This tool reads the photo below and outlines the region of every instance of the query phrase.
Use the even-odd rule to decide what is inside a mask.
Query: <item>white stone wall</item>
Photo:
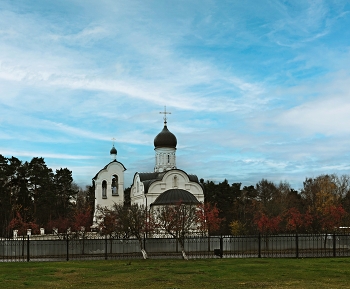
[[[136,203],[142,205],[149,207],[151,203],[155,201],[158,196],[167,190],[172,189],[182,189],[187,191],[191,193],[196,197],[199,202],[204,202],[204,196],[202,187],[198,183],[190,181],[186,173],[180,170],[174,169],[176,170],[171,170],[165,173],[162,180],[157,181],[153,182],[149,188],[148,192],[145,196],[143,186],[139,179],[139,175],[135,174],[133,185],[131,189],[131,202],[132,204]],[[173,179],[176,178],[176,181]]]
[[[155,151],[155,166],[154,171],[157,172],[162,172],[173,169],[176,169],[176,149],[174,148],[156,148]]]
[[[144,188],[143,184],[140,180],[139,174],[137,172],[134,177],[133,184],[131,188],[130,196],[131,200],[131,204],[135,204],[142,205],[146,206],[146,197],[144,194]]]

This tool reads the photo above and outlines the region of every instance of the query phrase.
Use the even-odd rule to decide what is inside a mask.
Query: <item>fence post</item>
[[[108,256],[107,255],[107,246],[108,248],[107,244],[108,240],[107,237],[107,233],[105,236],[105,259],[106,261]]]
[[[85,253],[85,231],[82,236],[82,255],[86,254]]]
[[[208,252],[210,252],[210,236],[208,232],[207,242],[208,244],[207,243],[208,248]]]
[[[334,231],[333,236],[333,257],[336,257],[336,235]]]
[[[220,239],[220,258],[224,257],[223,256],[223,237],[221,234]]]
[[[298,234],[297,232],[295,236],[296,248],[296,258],[299,258],[299,246],[298,243],[299,245],[298,240]]]
[[[258,258],[261,258],[261,235],[259,232],[258,239]]]
[[[66,261],[69,261],[69,237],[67,233],[66,240]]]
[[[21,258],[22,256],[24,260],[24,256],[25,244],[25,235],[23,235],[22,238],[22,247]],[[12,242],[11,243],[12,245]]]
[[[31,236],[27,235],[27,262],[31,261],[30,260],[30,244],[29,243],[30,237]]]

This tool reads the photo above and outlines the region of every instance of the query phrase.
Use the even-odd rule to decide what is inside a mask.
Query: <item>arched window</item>
[[[170,162],[170,155],[167,156],[168,160],[168,165]]]
[[[112,196],[118,196],[118,177],[117,175],[113,175],[111,188],[112,190]]]
[[[105,199],[107,198],[107,182],[104,180],[102,183],[102,198]]]

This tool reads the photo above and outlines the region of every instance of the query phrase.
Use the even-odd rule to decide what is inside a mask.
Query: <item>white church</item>
[[[176,166],[176,153],[177,139],[174,134],[168,130],[167,125],[166,111],[165,110],[164,126],[161,132],[154,138],[155,162],[154,170],[151,172],[136,172],[134,176],[130,194],[131,204],[135,204],[144,205],[147,209],[151,209],[157,206],[176,204],[180,202],[184,204],[191,204],[195,205],[204,202],[204,197],[203,188],[196,175],[188,174]],[[124,165],[117,161],[117,151],[113,144],[110,154],[113,160],[99,171],[93,179],[93,184],[95,188],[95,214],[97,206],[110,207],[115,203],[124,203],[124,173],[126,169]],[[96,222],[96,218],[94,218],[94,223]]]

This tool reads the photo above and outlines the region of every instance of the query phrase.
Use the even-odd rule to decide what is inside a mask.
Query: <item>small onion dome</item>
[[[154,144],[155,148],[165,147],[170,148],[176,148],[177,142],[177,140],[174,134],[171,133],[168,129],[166,124],[165,123],[163,130],[156,136],[154,140]]]
[[[181,189],[169,189],[158,196],[152,205],[175,205],[180,203],[182,204],[191,205],[189,204],[195,205],[199,204],[199,202],[195,196],[189,192],[185,190]]]
[[[110,154],[112,155],[114,155],[112,154],[117,155],[117,151],[115,147],[114,148],[114,144],[111,150],[110,149]]]

